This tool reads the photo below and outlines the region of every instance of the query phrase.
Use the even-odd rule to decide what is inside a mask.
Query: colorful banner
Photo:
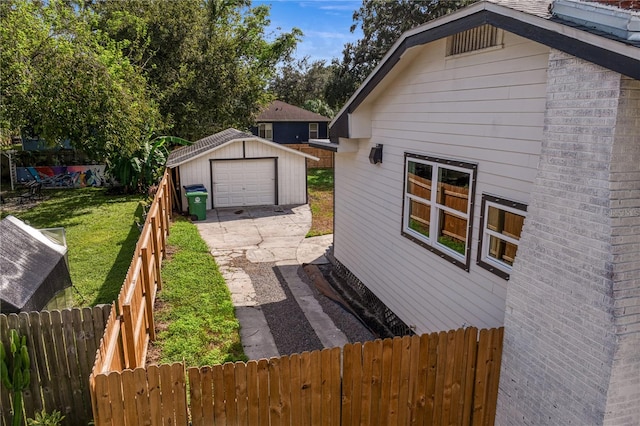
[[[79,166],[48,166],[26,167],[17,167],[17,178],[19,183],[25,183],[35,180],[41,182],[44,187],[75,188],[93,186],[91,187],[109,186],[109,179],[105,177],[105,165],[81,165]]]

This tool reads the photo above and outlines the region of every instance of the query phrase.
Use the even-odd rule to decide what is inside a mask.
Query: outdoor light
[[[376,146],[371,148],[370,154],[369,156],[369,160],[371,164],[375,164],[382,163],[382,155],[383,145],[381,144],[377,144]]]

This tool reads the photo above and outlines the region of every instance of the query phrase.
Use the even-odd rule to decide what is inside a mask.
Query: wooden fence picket
[[[489,425],[494,421],[503,330],[482,330],[479,337],[475,327],[459,330],[346,345],[343,349],[335,348],[256,361],[229,363],[210,367],[190,368],[186,376],[183,364],[151,366],[121,373],[100,374],[95,377],[96,404],[100,415],[95,424],[132,424],[136,423],[186,425],[188,408],[193,425],[270,425],[393,425],[419,424],[440,425]],[[190,396],[190,407],[186,399],[187,377]]]
[[[25,418],[33,418],[37,412],[59,410],[65,417],[63,424],[75,424],[88,423],[92,418],[92,402],[89,390],[89,379],[96,355],[95,349],[91,352],[88,347],[95,348],[95,330],[99,330],[101,336],[104,329],[103,317],[105,312],[109,312],[110,306],[102,306],[91,309],[67,309],[60,311],[48,311],[23,313],[6,315],[0,313],[0,338],[7,351],[9,347],[9,330],[14,329],[27,338],[27,346],[30,357],[31,378],[29,387],[23,394]],[[0,423],[10,424],[12,416],[11,405],[12,394],[4,386],[0,388]]]

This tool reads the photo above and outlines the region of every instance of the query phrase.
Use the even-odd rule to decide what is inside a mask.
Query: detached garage
[[[294,150],[248,133],[231,128],[199,140],[192,145],[174,150],[169,156],[166,166],[172,170],[177,189],[181,189],[185,186],[199,184],[204,185],[208,192],[207,209],[241,206],[307,204],[306,165],[307,158],[317,161],[316,157]],[[188,206],[186,196],[181,193],[182,209],[186,211]]]

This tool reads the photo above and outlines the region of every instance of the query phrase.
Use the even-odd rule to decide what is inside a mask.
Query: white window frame
[[[258,126],[258,136],[264,139],[271,140],[273,140],[273,124],[271,123],[259,123]]]
[[[477,264],[495,274],[509,281],[512,270],[512,266],[489,255],[491,237],[507,242],[519,247],[520,240],[495,231],[488,227],[489,209],[491,207],[517,215],[526,218],[527,214],[527,205],[522,203],[487,194],[482,194],[481,221],[481,237],[478,242],[478,255]]]
[[[413,241],[469,272],[471,249],[472,229],[474,202],[474,197],[477,165],[460,161],[427,156],[409,153],[405,153],[403,212],[402,234]],[[438,193],[437,188],[433,186],[433,182],[438,183],[439,169],[448,169],[469,174],[469,189],[467,201],[467,212],[465,213],[444,205],[437,203],[436,198]],[[446,246],[438,241],[440,213],[442,211],[465,220],[467,224],[465,239],[465,254],[460,253]],[[420,163],[431,166],[431,177],[432,187],[430,200],[408,193],[408,171],[410,162]],[[430,207],[429,237],[409,228],[411,199],[417,201]]]
[[[319,136],[319,123],[309,123],[309,140],[312,139],[317,139]],[[312,130],[312,126],[315,126],[315,130]],[[315,136],[312,135],[312,132],[315,132]]]

